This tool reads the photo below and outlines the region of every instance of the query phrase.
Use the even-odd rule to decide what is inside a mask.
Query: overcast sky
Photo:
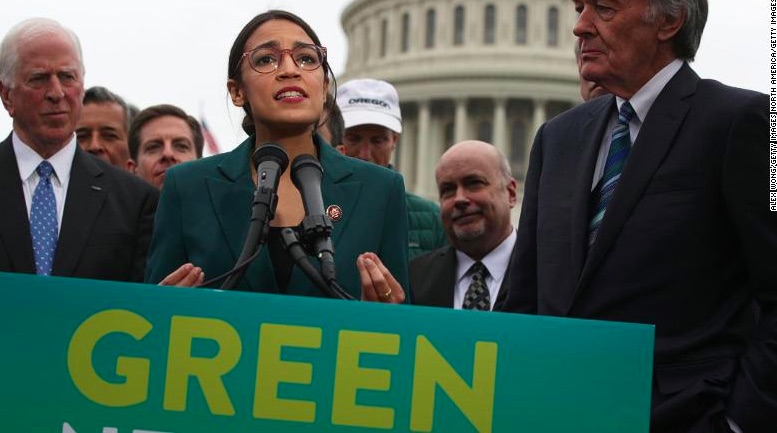
[[[350,0],[247,1],[243,0],[208,1],[194,0],[142,0],[97,2],[93,0],[17,0],[6,2],[0,15],[0,33],[4,36],[10,27],[23,19],[40,16],[56,19],[77,33],[82,43],[86,68],[86,86],[103,85],[141,108],[154,104],[169,103],[179,106],[196,117],[204,117],[223,150],[232,149],[244,136],[240,128],[243,113],[231,106],[226,91],[226,69],[228,52],[238,32],[253,16],[270,8],[279,8],[295,12],[311,24],[330,53],[330,61],[336,74],[343,72],[347,51],[345,37],[340,24],[340,15]],[[694,68],[703,78],[715,78],[727,84],[766,92],[769,78],[769,3],[764,0],[710,0],[710,14]],[[11,121],[4,109],[0,112],[0,141],[11,131]]]

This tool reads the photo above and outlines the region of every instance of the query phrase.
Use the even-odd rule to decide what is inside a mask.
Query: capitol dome
[[[404,175],[407,189],[436,200],[434,167],[441,154],[452,144],[465,139],[480,139],[494,144],[509,158],[515,178],[522,182],[535,130],[548,119],[580,102],[577,70],[574,57],[575,38],[571,31],[577,16],[568,0],[355,0],[347,6],[342,15],[342,25],[348,41],[349,53],[344,73],[338,77],[339,84],[357,78],[378,78],[392,83],[398,89],[403,120],[403,132],[395,154],[395,165]]]

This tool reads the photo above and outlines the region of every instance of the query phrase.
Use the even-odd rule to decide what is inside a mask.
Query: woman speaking
[[[326,143],[316,132],[327,102],[334,103],[335,97],[326,98],[334,79],[323,47],[310,26],[297,16],[285,11],[272,10],[254,17],[236,37],[229,56],[227,89],[234,105],[243,108],[246,116],[243,126],[253,133],[233,151],[173,167],[167,173],[157,212],[146,274],[148,282],[167,285],[194,286],[231,270],[240,256],[249,228],[253,202],[258,180],[252,154],[258,148],[271,142],[283,149],[291,162],[299,155],[311,155],[322,166],[321,193],[331,224],[331,240],[335,249],[334,261],[339,285],[356,298],[396,303],[406,299],[401,287],[407,287],[407,219],[403,181],[400,175],[388,169],[343,156]],[[236,283],[237,290],[323,297],[322,293],[289,257],[281,234],[291,231],[301,236],[306,213],[302,195],[292,181],[291,170],[287,169],[278,177],[277,204],[263,248]]]

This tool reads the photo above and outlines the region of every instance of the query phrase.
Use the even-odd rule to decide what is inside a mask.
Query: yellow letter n
[[[474,356],[472,386],[470,387],[423,335],[417,337],[412,398],[410,427],[412,431],[425,432],[432,431],[434,414],[436,385],[441,388],[468,419],[478,432],[490,433],[492,428],[496,370],[497,354],[497,344],[492,342],[476,342]]]

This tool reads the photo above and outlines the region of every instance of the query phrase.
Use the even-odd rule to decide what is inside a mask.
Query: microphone
[[[220,278],[228,277],[221,287],[223,289],[233,289],[242,277],[251,261],[257,256],[258,250],[266,241],[269,230],[269,222],[273,219],[278,200],[277,193],[280,178],[288,166],[289,162],[288,156],[284,149],[277,144],[267,143],[257,148],[254,152],[251,159],[257,173],[257,187],[253,202],[249,228],[242,251],[233,270]]]
[[[321,180],[323,172],[321,165],[314,157],[308,154],[303,154],[296,157],[291,165],[291,179],[301,195],[306,214],[302,224],[303,228],[302,239],[310,249],[310,253],[318,258],[321,266],[321,273],[325,281],[330,285],[337,280],[334,261],[334,248],[330,237],[333,229],[331,219],[325,214],[321,188]]]

